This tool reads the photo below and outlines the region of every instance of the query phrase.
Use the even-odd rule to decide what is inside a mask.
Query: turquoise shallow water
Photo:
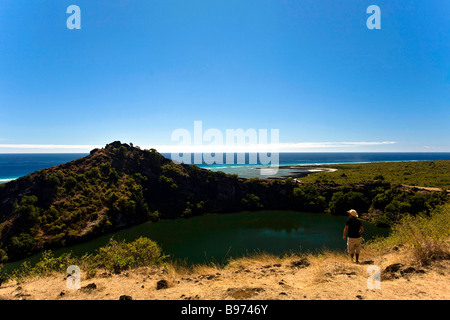
[[[304,165],[323,164],[344,163],[367,162],[400,161],[442,160],[450,160],[450,153],[279,153],[279,165]],[[87,155],[88,154],[0,154],[0,183],[26,175],[38,170],[51,167],[77,159]],[[254,167],[261,167],[262,163],[253,164],[249,164],[249,157],[246,153],[246,164],[237,164],[237,156],[234,164],[226,164],[225,154],[223,164],[215,164],[211,165],[201,164],[197,164],[201,167],[217,171],[222,171],[232,174],[237,174],[242,177],[248,178],[255,177],[261,177],[259,171]],[[162,154],[170,159],[172,154]],[[287,170],[280,170],[281,175]]]
[[[450,153],[279,153],[279,166],[298,166],[319,165],[334,164],[357,163],[384,162],[413,161],[438,160],[450,160]],[[214,171],[222,171],[229,174],[236,174],[241,177],[246,178],[260,177],[260,178],[288,176],[292,170],[280,168],[277,173],[269,176],[261,176],[259,168],[264,167],[262,164],[248,164],[248,161],[244,164],[226,164],[224,159],[223,164],[204,165],[204,164],[198,166],[204,168]],[[248,153],[246,159],[248,160]]]

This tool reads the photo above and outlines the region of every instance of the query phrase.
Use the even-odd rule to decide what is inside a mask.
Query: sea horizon
[[[279,157],[278,166],[304,166],[361,163],[417,161],[450,160],[450,152],[280,152]],[[89,153],[0,153],[0,184],[14,180],[42,169],[48,168],[72,161],[83,157],[89,155]],[[245,163],[241,164],[237,164],[237,155],[242,153],[235,153],[234,163],[226,163],[225,159],[226,153],[223,154],[223,163],[205,164],[207,163],[197,164],[193,162],[194,152],[191,163],[203,168],[237,175],[244,178],[260,177],[260,173],[253,169],[264,166],[261,162],[253,163],[249,163],[249,153],[245,153]],[[171,158],[171,153],[160,153],[167,158]]]

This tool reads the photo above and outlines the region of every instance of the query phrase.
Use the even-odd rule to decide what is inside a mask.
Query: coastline
[[[318,168],[314,167],[306,166],[305,167],[296,165],[295,166],[285,165],[279,167],[279,170],[290,170],[284,175],[282,175],[274,177],[269,177],[269,179],[277,179],[298,178],[302,178],[315,173],[333,172],[337,171],[337,169],[329,168]]]
[[[408,152],[404,153],[388,153],[384,152],[366,153],[280,153],[279,158],[278,169],[284,171],[293,170],[294,172],[276,174],[272,176],[263,176],[259,175],[256,169],[260,169],[268,166],[261,164],[225,164],[227,163],[208,165],[199,163],[198,167],[212,171],[222,171],[229,174],[236,174],[240,177],[248,179],[255,177],[263,178],[284,179],[289,177],[296,178],[301,178],[314,173],[319,173],[322,171],[313,171],[319,168],[325,172],[333,172],[322,169],[328,166],[385,163],[397,163],[401,162],[410,163],[416,162],[450,160],[450,153],[412,153]],[[89,155],[87,154],[67,154],[63,153],[45,154],[20,154],[20,158],[15,159],[19,154],[0,154],[0,184],[3,184],[43,169],[59,165]],[[170,154],[166,154],[162,154],[170,159]],[[45,161],[41,158],[45,155]],[[15,170],[10,172],[10,168]]]

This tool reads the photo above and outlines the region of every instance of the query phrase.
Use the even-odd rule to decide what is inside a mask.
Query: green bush
[[[18,215],[22,220],[23,221],[22,226],[23,227],[28,227],[35,223],[36,222],[39,215],[39,208],[35,206],[38,200],[36,196],[32,195],[33,196],[26,196],[22,197],[19,207],[18,205],[14,210],[14,214]]]
[[[118,241],[111,238],[107,246],[100,248],[96,257],[99,265],[115,273],[119,273],[124,270],[137,267],[159,264],[163,262],[166,257],[162,255],[160,248],[154,241],[144,237],[141,237],[130,243],[123,241]]]
[[[6,262],[8,259],[8,257],[6,253],[3,249],[0,249],[0,265],[2,262]]]
[[[65,186],[66,190],[70,190],[69,191],[75,188],[77,185],[78,184],[76,179],[72,176],[71,176],[65,179],[64,188]]]
[[[117,148],[114,150],[117,156],[121,159],[125,159],[126,156],[128,152],[127,153],[127,148],[123,145],[118,148]]]
[[[160,215],[159,211],[155,210],[157,211],[148,211],[147,216],[148,220],[153,221],[153,222],[158,220]]]
[[[86,172],[86,176],[89,178],[95,179],[99,178],[101,174],[100,175],[100,171],[99,168],[95,167],[94,167],[90,169]]]
[[[164,191],[174,192],[174,191],[178,190],[178,186],[175,182],[174,179],[163,175],[161,175],[158,181],[160,185]]]
[[[8,278],[12,278],[17,280],[21,280],[29,277],[32,276],[33,272],[33,269],[30,262],[28,261],[24,261],[18,268],[13,270],[9,275]]]
[[[57,175],[50,174],[47,178],[46,180],[50,187],[55,188],[61,185],[61,182]]]
[[[411,212],[412,207],[410,203],[394,199],[393,201],[386,206],[384,211],[387,217],[392,221],[396,221],[398,220],[404,215]]]
[[[119,173],[113,168],[110,170],[109,177],[109,181],[113,183],[117,183],[120,177]]]
[[[19,257],[26,255],[30,255],[36,243],[36,240],[29,234],[25,233],[21,233],[19,236],[15,236],[11,238],[10,243],[7,247],[7,253],[10,258],[14,258]]]
[[[245,209],[250,210],[255,210],[263,208],[263,205],[262,205],[259,197],[254,194],[246,194],[244,198],[242,198],[241,202]]]
[[[326,209],[327,205],[326,198],[320,194],[320,192],[317,188],[312,185],[303,185],[305,186],[300,186],[293,189],[292,198],[293,204],[295,209],[302,210],[310,212],[322,212]]]
[[[351,191],[346,192],[342,191],[337,191],[339,192],[334,193],[329,204],[330,212],[334,214],[348,214],[345,212],[351,209],[355,209],[359,213],[367,212],[369,208],[370,204],[369,200],[365,197],[363,193],[359,192]]]
[[[109,162],[107,162],[100,165],[100,170],[103,176],[108,176],[110,174],[111,168],[111,163]]]
[[[3,266],[4,265],[0,264],[0,285],[1,287],[2,283],[8,281],[9,277],[8,274],[6,274],[3,270]]]
[[[377,194],[374,198],[373,197],[372,204],[373,208],[381,210],[384,210],[387,205],[389,204],[392,199],[392,196],[388,193],[390,192],[385,192]]]
[[[51,250],[47,250],[42,252],[41,259],[35,265],[32,269],[32,274],[37,275],[45,275],[49,274],[53,272],[65,272],[67,269],[67,267],[73,264],[77,264],[77,259],[73,257],[71,253],[65,253],[60,256],[56,258]]]

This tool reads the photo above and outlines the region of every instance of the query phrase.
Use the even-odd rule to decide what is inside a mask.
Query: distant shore
[[[337,171],[337,169],[329,168],[307,167],[299,166],[280,166],[280,169],[285,169],[294,170],[296,171],[291,171],[286,177],[300,178],[315,173],[329,172],[333,172]]]
[[[310,167],[295,165],[287,165],[283,166],[279,166],[278,170],[290,170],[285,172],[287,173],[276,176],[272,176],[268,178],[270,179],[275,179],[298,178],[302,178],[314,173],[333,172],[337,171],[337,169],[330,168]],[[260,168],[254,168],[257,169],[263,169],[263,167],[258,167]]]

